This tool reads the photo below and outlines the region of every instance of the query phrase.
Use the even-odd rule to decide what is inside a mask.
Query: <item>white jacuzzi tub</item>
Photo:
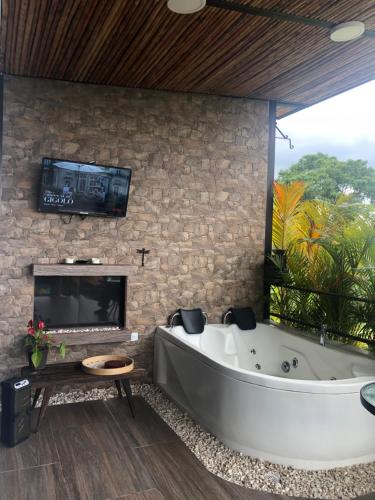
[[[272,325],[258,324],[256,330],[242,331],[235,325],[207,325],[202,334],[188,335],[180,325],[172,328],[158,327],[155,337],[154,380],[177,404],[191,414],[193,418],[230,448],[261,459],[305,469],[323,469],[375,461],[375,418],[361,406],[359,392],[362,385],[375,380],[375,358],[328,345],[324,347],[314,340],[287,332]],[[290,368],[286,373],[282,368],[283,361],[289,362]]]

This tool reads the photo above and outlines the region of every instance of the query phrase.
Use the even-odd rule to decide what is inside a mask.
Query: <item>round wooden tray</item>
[[[87,358],[82,361],[82,370],[89,374],[107,376],[114,375],[118,375],[126,373],[132,371],[134,367],[134,363],[133,359],[125,356],[117,355],[101,355]],[[118,360],[123,361],[127,364],[123,367],[115,368],[104,368],[104,363],[107,361],[111,361],[113,360]]]

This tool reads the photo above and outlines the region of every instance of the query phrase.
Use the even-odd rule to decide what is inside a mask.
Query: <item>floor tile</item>
[[[78,500],[78,497],[72,497],[69,492],[59,464],[53,464],[37,467],[0,473],[0,500]]]
[[[32,433],[28,439],[20,443],[14,447],[7,447],[0,443],[0,472],[33,467],[58,462],[59,459],[51,431],[44,429],[42,431],[36,434]]]
[[[148,445],[160,442],[166,442],[180,440],[174,432],[141,397],[135,397],[136,418],[132,418],[128,409],[126,402],[118,399],[107,400],[105,404],[118,424],[124,437],[125,441],[129,447],[136,447]]]
[[[167,500],[188,500],[192,499],[197,500],[228,500],[232,497],[230,493],[226,491],[221,482],[204,468],[196,458],[186,447],[183,443],[179,442],[162,443],[133,450],[139,455],[140,459],[144,465],[152,475],[156,483],[157,487]]]
[[[48,406],[44,419],[40,422],[40,429],[47,427],[48,428],[53,431],[58,431],[64,428],[91,424],[95,425],[99,423],[112,423],[112,418],[103,401],[87,401],[89,402],[74,403],[62,405]],[[35,412],[40,411],[37,408]]]
[[[151,490],[144,491],[131,494],[120,497],[115,498],[110,500],[164,500],[165,497],[163,496],[159,490],[155,489],[151,489]]]
[[[290,497],[252,490],[226,481],[210,473],[167,425],[141,398],[136,397],[136,419],[131,418],[126,400],[113,399],[106,402],[98,401],[54,406],[49,408],[37,434],[13,448],[0,447],[0,500],[232,500],[292,500]],[[375,500],[375,494],[361,497],[365,500]]]
[[[101,500],[116,497],[130,493],[153,488],[155,484],[147,470],[130,449],[126,449],[120,439],[117,439],[117,430],[115,425],[110,426],[106,423],[101,424],[99,420],[96,426],[88,425],[67,428],[60,435],[54,436],[63,471],[68,483],[73,498],[92,500]]]

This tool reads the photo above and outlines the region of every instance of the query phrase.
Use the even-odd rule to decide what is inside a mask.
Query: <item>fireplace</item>
[[[101,331],[116,330],[125,331],[126,323],[126,308],[127,290],[129,275],[134,273],[136,268],[132,266],[112,265],[78,265],[55,264],[51,265],[35,265],[31,267],[35,282],[34,291],[34,319],[45,321],[47,329],[60,332],[81,331]]]
[[[125,323],[126,276],[106,276],[36,276],[34,294],[34,320],[43,320],[49,330],[54,329],[92,327],[110,327],[123,328]]]

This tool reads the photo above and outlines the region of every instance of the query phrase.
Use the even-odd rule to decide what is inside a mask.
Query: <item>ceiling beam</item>
[[[292,14],[285,13],[277,10],[254,7],[225,0],[207,0],[206,5],[210,7],[220,8],[218,9],[233,11],[248,15],[264,17],[303,24],[305,25],[316,26],[330,30],[339,23],[334,23],[314,18]],[[365,30],[363,37],[366,36],[375,37],[375,30]]]

